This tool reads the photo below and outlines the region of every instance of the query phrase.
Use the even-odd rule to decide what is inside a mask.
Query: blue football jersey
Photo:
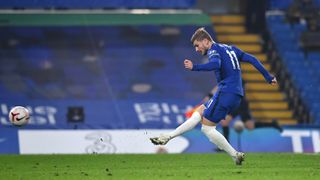
[[[218,68],[214,69],[215,74],[217,79],[219,90],[222,92],[226,92],[235,93],[243,96],[243,91],[241,75],[240,58],[238,54],[237,49],[232,46],[227,46],[229,45],[215,43],[208,51],[207,53],[209,61],[220,61],[220,68]]]
[[[235,46],[230,46],[225,44],[214,43],[211,48],[207,52],[208,60],[209,62],[205,64],[194,64],[192,71],[214,71],[217,80],[219,91],[223,92],[234,93],[243,96],[244,94],[242,83],[241,70],[240,62],[242,61],[251,63],[254,67],[260,71],[260,72],[265,78],[267,82],[271,83],[273,76],[271,76],[259,61],[253,56],[249,54],[244,52]]]

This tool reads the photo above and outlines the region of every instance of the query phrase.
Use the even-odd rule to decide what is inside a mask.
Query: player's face
[[[204,39],[200,41],[196,40],[194,41],[193,46],[195,47],[195,51],[201,53],[202,55],[206,55],[209,48],[208,49],[209,45],[208,43],[210,42],[206,39]]]

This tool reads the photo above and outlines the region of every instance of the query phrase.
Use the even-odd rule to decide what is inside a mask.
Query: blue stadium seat
[[[294,0],[270,0],[268,1],[269,3],[269,8],[273,10],[286,10],[289,6]]]
[[[101,97],[102,92],[108,93],[105,87],[100,86],[96,86],[91,82],[106,83],[105,77],[116,92],[115,95],[128,94],[126,91],[130,90],[132,83],[136,83],[135,78],[142,82],[152,84],[160,90],[161,96],[174,97],[186,97],[179,92],[191,90],[194,85],[199,86],[194,82],[186,82],[185,79],[194,76],[183,69],[183,60],[187,57],[197,60],[202,58],[195,53],[193,48],[189,42],[189,37],[191,33],[197,27],[191,26],[184,26],[178,27],[181,36],[188,37],[180,40],[185,46],[173,46],[175,42],[165,38],[160,31],[162,26],[137,26],[130,29],[126,27],[91,27],[90,30],[97,38],[101,36],[106,40],[113,39],[119,39],[114,47],[114,41],[105,41],[104,50],[97,61],[98,65],[88,63],[84,62],[84,56],[91,51],[92,47],[89,42],[86,29],[77,27],[57,28],[59,27],[32,29],[34,28],[14,28],[17,35],[22,38],[27,37],[41,41],[48,41],[62,43],[63,49],[61,45],[55,46],[38,46],[34,45],[22,46],[12,51],[13,55],[17,55],[34,70],[45,69],[43,65],[47,60],[51,63],[53,67],[64,67],[57,73],[61,73],[55,79],[59,81],[59,84],[47,84],[44,77],[37,77],[32,76],[27,78],[38,78],[32,80],[36,83],[25,82],[29,86],[35,88],[39,86],[38,90],[51,88],[56,90],[62,85],[66,86],[64,96],[60,95],[59,97],[64,98],[68,93],[71,99],[83,96],[83,98],[94,98],[93,94],[97,94]],[[139,40],[132,45],[130,41],[131,36],[123,36],[123,33],[141,32],[138,36]],[[160,41],[149,41],[148,34],[160,39]],[[40,90],[39,91],[39,98],[46,98]],[[9,72],[16,66],[6,66]],[[53,33],[59,38],[54,38],[49,35]],[[32,93],[32,97],[37,96],[37,91]],[[59,91],[54,91],[56,97],[58,97]],[[89,94],[91,88],[95,93]],[[29,34],[24,36],[24,31]],[[75,92],[70,94],[73,88]],[[135,75],[131,77],[127,74]],[[204,87],[209,86],[205,83]],[[33,37],[33,31],[36,32]],[[59,39],[65,40],[60,42]],[[151,90],[150,94],[154,93]]]
[[[177,26],[179,34],[169,37],[161,32],[163,26],[119,26],[97,27],[14,27],[0,28],[0,33],[10,33],[8,38],[0,37],[1,42],[8,42],[12,36],[18,41],[23,43],[13,46],[6,46],[0,49],[0,99],[10,105],[21,101],[26,104],[30,103],[32,107],[41,106],[51,106],[58,109],[57,118],[59,123],[49,128],[69,128],[60,124],[65,120],[65,110],[67,106],[76,105],[85,106],[88,117],[88,124],[84,124],[79,128],[90,128],[94,127],[103,128],[174,128],[177,124],[166,125],[162,123],[138,124],[137,119],[137,114],[132,108],[134,103],[142,101],[147,102],[164,103],[168,101],[174,104],[186,104],[185,100],[189,100],[191,105],[196,103],[215,85],[212,81],[214,74],[210,75],[190,72],[184,69],[183,60],[189,58],[197,62],[203,58],[195,52],[189,40],[192,33],[197,27],[192,25]],[[138,84],[150,85],[144,93],[132,89]],[[130,121],[117,122],[113,119],[121,121],[119,117],[123,113],[129,113]],[[92,36],[88,36],[89,30]],[[132,117],[135,121],[131,123]]]
[[[268,16],[267,19],[268,23],[268,27],[271,34],[271,37],[275,44],[279,54],[290,75],[292,81],[294,85],[299,92],[302,99],[309,109],[314,118],[316,123],[320,123],[320,117],[317,112],[319,110],[319,106],[315,104],[320,103],[320,70],[320,52],[309,52],[305,55],[303,51],[299,46],[299,38],[302,32],[307,31],[306,25],[302,24],[293,24],[292,26],[288,24],[284,21],[280,21],[278,16]],[[273,1],[273,3],[279,3],[281,4],[289,1]]]

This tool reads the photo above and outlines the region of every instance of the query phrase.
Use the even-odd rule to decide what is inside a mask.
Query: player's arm
[[[255,58],[255,57],[250,54],[246,53],[244,53],[242,59],[242,61],[247,62],[248,62],[254,66],[264,77],[269,84],[275,85],[277,82],[276,78],[269,73],[261,63],[260,61]]]
[[[184,62],[185,68],[193,71],[211,71],[217,69],[219,69],[221,65],[221,62],[219,58],[210,58],[208,63],[202,64],[193,64],[192,61],[191,61],[187,59]]]
[[[276,85],[277,83],[277,81],[275,77],[270,74],[260,62],[258,59],[257,59],[252,55],[248,53],[244,52],[241,50],[235,47],[234,48],[236,51],[237,55],[238,55],[240,60],[244,62],[247,62],[253,65],[264,77],[267,82],[272,85]]]

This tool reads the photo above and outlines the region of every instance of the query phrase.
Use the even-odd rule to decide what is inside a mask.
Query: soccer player
[[[198,28],[191,37],[191,42],[197,52],[208,56],[208,62],[204,64],[194,64],[191,60],[185,59],[184,64],[185,68],[192,71],[214,71],[218,84],[218,90],[210,100],[202,105],[193,113],[191,117],[173,131],[167,134],[162,134],[158,137],[150,138],[151,142],[156,145],[165,145],[170,140],[192,129],[200,122],[202,123],[201,131],[207,136],[210,141],[215,144],[221,149],[225,151],[230,155],[237,165],[241,165],[244,160],[244,153],[236,151],[228,142],[223,135],[216,130],[216,126],[221,120],[225,119],[225,116],[236,109],[239,105],[244,94],[242,84],[240,61],[251,63],[263,75],[267,82],[273,85],[277,84],[276,78],[269,74],[260,62],[253,56],[245,52],[234,46],[231,46],[214,42],[208,32],[203,28]]]

